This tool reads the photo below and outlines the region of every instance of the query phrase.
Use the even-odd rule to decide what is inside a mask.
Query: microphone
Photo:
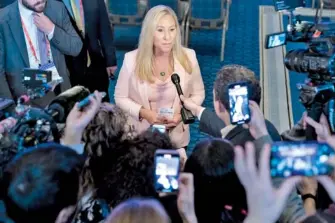
[[[181,113],[182,119],[184,124],[191,124],[195,122],[195,118],[192,113],[192,112],[185,108],[182,101],[182,104]],[[183,95],[183,92],[180,85],[180,78],[178,74],[175,73],[171,75],[171,80],[172,82],[175,86],[177,90],[177,92],[180,98],[181,95]]]
[[[90,94],[89,90],[82,86],[76,86],[74,87],[69,89],[65,91],[59,95],[53,100],[51,102],[47,107],[46,110],[47,113],[52,116],[56,123],[65,123],[67,117],[73,107],[74,107],[75,103],[84,99]]]

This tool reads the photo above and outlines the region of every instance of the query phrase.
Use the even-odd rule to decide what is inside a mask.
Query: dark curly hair
[[[154,187],[154,157],[157,149],[174,149],[168,135],[155,131],[149,129],[132,140],[128,140],[121,142],[116,150],[118,152],[116,160],[112,157],[108,157],[114,161],[114,165],[107,161],[105,164],[106,169],[108,169],[108,173],[103,177],[103,181],[97,192],[98,196],[103,198],[109,203],[111,207],[114,207],[123,201],[133,197],[152,197],[157,196]]]
[[[83,140],[85,143],[85,153],[87,157],[84,168],[82,178],[83,187],[84,191],[91,188],[96,188],[96,184],[99,184],[104,168],[100,165],[103,163],[103,159],[108,156],[115,157],[113,149],[123,140],[133,138],[135,134],[133,127],[129,125],[127,116],[118,106],[107,103],[104,103],[95,117],[86,128],[83,135]],[[109,159],[110,162],[113,161]]]
[[[241,210],[246,210],[246,197],[244,189],[240,182],[234,169],[234,147],[229,141],[222,139],[208,139],[200,142],[196,145],[191,155],[186,162],[184,171],[192,173],[194,176],[195,198],[195,209],[199,223],[206,222],[220,222],[223,216],[233,218],[235,222],[240,222],[245,216],[241,215]],[[233,207],[230,213],[226,212],[225,205],[231,206]],[[222,222],[230,222],[225,220]]]
[[[258,104],[260,104],[261,98],[261,87],[259,82],[256,77],[254,72],[247,68],[239,65],[228,65],[223,67],[217,74],[216,79],[214,83],[214,93],[215,99],[220,101],[224,106],[227,110],[229,108],[228,85],[238,82],[248,82],[249,99],[254,101]]]

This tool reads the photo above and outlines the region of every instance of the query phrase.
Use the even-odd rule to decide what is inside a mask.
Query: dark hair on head
[[[83,137],[84,142],[86,142],[85,147],[85,151],[87,158],[84,169],[82,177],[83,177],[83,186],[84,190],[94,187],[102,180],[101,177],[104,168],[101,165],[102,160],[107,156],[114,157],[113,151],[117,144],[121,141],[126,139],[130,139],[134,137],[135,132],[131,125],[128,122],[128,118],[126,114],[119,107],[115,105],[104,103],[96,115],[86,128],[84,132]],[[110,157],[108,161],[112,161]]]
[[[42,223],[55,222],[60,211],[65,208],[71,206],[76,205],[78,197],[79,185],[79,178],[83,163],[83,158],[70,148],[57,144],[49,143],[47,144],[42,144],[32,149],[28,149],[14,158],[8,165],[5,171],[2,186],[2,191],[7,214],[15,223],[27,222]]]
[[[7,136],[3,136],[0,140],[0,180],[2,179],[3,175],[4,172],[7,165],[15,156],[18,152],[17,148],[15,144],[11,138]]]
[[[184,171],[192,173],[194,175],[195,197],[195,207],[197,216],[199,222],[220,222],[222,212],[225,210],[225,205],[233,206],[233,210],[238,212],[235,217],[240,213],[241,209],[246,208],[246,201],[244,189],[239,180],[235,172],[233,163],[234,161],[234,147],[229,141],[222,139],[208,139],[200,142],[196,145],[191,155],[186,162]]]
[[[228,65],[223,67],[217,74],[216,79],[214,83],[214,93],[215,99],[220,101],[226,109],[229,109],[229,105],[228,88],[229,85],[238,82],[248,82],[249,100],[253,100],[258,104],[260,104],[261,98],[261,87],[259,81],[257,80],[254,72],[247,68],[239,65]]]
[[[158,131],[147,130],[133,139],[134,140],[127,140],[120,143],[117,149],[118,153],[116,161],[112,165],[109,161],[104,164],[108,172],[103,178],[103,182],[99,187],[97,192],[98,196],[107,200],[111,207],[113,207],[126,200],[133,197],[148,197],[157,196],[154,187],[154,158],[156,150],[161,149],[174,149],[174,148],[167,134],[163,134]]]

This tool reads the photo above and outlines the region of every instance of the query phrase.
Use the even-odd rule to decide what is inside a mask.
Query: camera
[[[335,82],[335,23],[331,23],[319,22],[322,20],[323,0],[320,0],[320,9],[316,10],[315,22],[301,21],[300,16],[293,14],[296,8],[305,6],[305,2],[301,0],[288,1],[278,0],[274,0],[275,10],[280,11],[285,10],[289,12],[289,24],[285,32],[271,34],[267,35],[265,48],[268,49],[285,45],[288,42],[296,42],[305,43],[307,47],[304,49],[297,49],[289,51],[284,58],[285,67],[289,70],[294,72],[307,74],[307,79],[305,83],[299,84],[297,86],[300,92],[299,100],[303,104],[307,111],[309,116],[318,122],[322,112],[327,116],[332,131],[335,132],[335,90],[334,86]],[[315,130],[311,126],[307,126],[306,133],[307,140],[316,140]]]

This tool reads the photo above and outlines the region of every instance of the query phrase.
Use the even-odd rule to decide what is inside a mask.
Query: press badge
[[[174,110],[170,108],[160,108],[159,111],[159,116],[165,117],[169,119],[173,119],[174,115]]]
[[[53,62],[49,62],[49,63],[42,65],[41,65],[39,69],[49,71],[53,72],[52,73],[52,81],[56,81],[62,79],[59,74],[55,65]]]

